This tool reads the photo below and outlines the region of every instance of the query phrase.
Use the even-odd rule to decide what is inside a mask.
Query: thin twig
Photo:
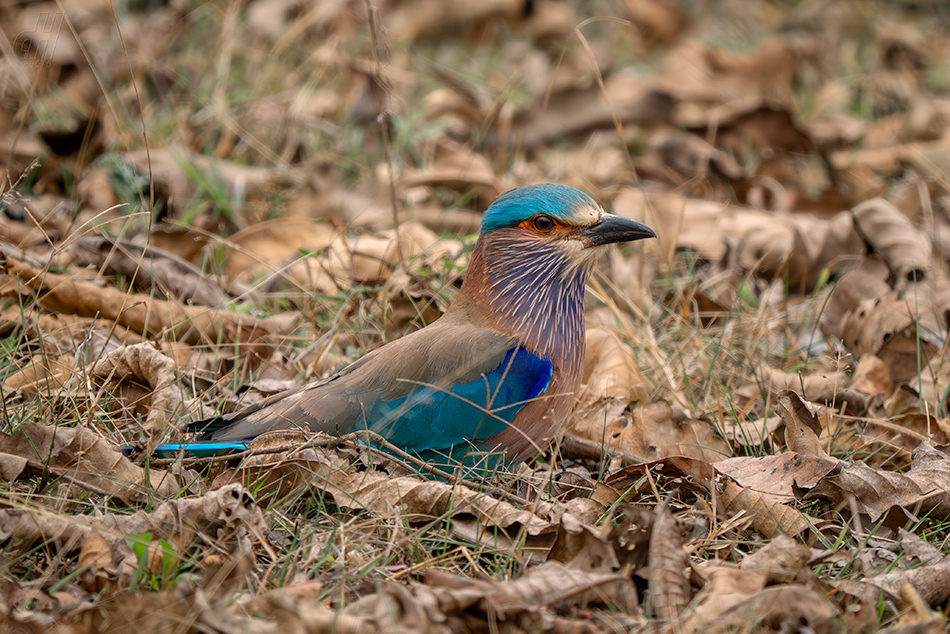
[[[600,443],[568,434],[564,436],[560,444],[562,458],[578,458],[602,461],[604,457],[619,458],[623,467],[627,467],[647,463],[647,460],[619,449],[605,446]]]
[[[368,17],[368,24],[371,37],[373,62],[374,62],[372,80],[378,106],[378,116],[387,163],[389,170],[389,185],[395,237],[396,250],[400,266],[404,265],[405,261],[401,245],[399,229],[400,225],[395,182],[395,168],[392,155],[389,131],[389,110],[387,101],[388,85],[382,71],[382,63],[379,53],[378,33],[379,29],[379,15],[378,10],[369,0],[365,0]]]

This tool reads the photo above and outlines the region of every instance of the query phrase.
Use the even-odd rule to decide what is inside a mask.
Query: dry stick
[[[600,461],[606,456],[612,458],[620,458],[622,467],[627,467],[647,463],[645,459],[616,448],[608,447],[597,442],[567,434],[563,439],[560,445],[562,457],[573,457]]]
[[[386,457],[394,456],[446,481],[454,481],[472,489],[499,496],[513,504],[526,504],[525,499],[497,487],[483,484],[462,478],[457,478],[450,473],[432,465],[425,461],[393,445],[380,435],[368,430],[360,430],[343,436],[309,441],[303,444],[286,444],[258,449],[253,449],[225,455],[196,458],[178,457],[174,458],[154,459],[149,461],[150,466],[155,467],[167,466],[179,461],[189,466],[227,462],[244,459],[251,456],[269,455],[310,448],[323,448],[334,447],[354,441],[362,441],[369,444],[364,447],[377,454]]]
[[[399,234],[399,216],[398,212],[394,170],[389,133],[389,114],[386,97],[387,85],[382,73],[382,63],[379,56],[378,34],[379,26],[379,18],[378,9],[371,4],[370,0],[365,0],[368,18],[368,24],[371,36],[372,52],[374,62],[372,82],[377,99],[379,115],[378,116],[389,173],[389,183],[396,247],[400,265],[404,265],[405,261]]]

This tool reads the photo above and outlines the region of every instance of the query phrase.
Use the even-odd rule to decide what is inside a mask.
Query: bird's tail
[[[173,458],[183,452],[190,457],[208,457],[225,455],[245,451],[248,444],[244,441],[217,442],[211,441],[197,441],[184,443],[170,443],[157,445],[151,455],[155,458]],[[133,456],[141,448],[131,445],[121,447],[121,451],[127,456]]]
[[[199,434],[201,439],[210,440],[213,433],[227,427],[235,422],[234,416],[225,415],[194,422],[187,425],[187,432]]]
[[[210,457],[245,451],[247,447],[247,441],[243,439],[223,441],[217,441],[213,439],[213,433],[234,423],[233,416],[225,415],[194,422],[187,426],[187,431],[198,436],[191,442],[159,444],[153,452],[151,457],[164,459],[176,457],[183,452],[190,457]],[[119,448],[128,457],[136,456],[142,450],[141,445],[130,445]]]

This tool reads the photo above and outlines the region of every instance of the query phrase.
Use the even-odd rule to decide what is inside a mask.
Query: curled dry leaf
[[[174,302],[157,300],[146,294],[130,294],[114,287],[100,287],[92,283],[75,281],[66,275],[51,273],[8,258],[0,258],[0,296],[35,300],[44,310],[55,313],[72,314],[114,321],[134,332],[193,343],[208,340],[218,342],[225,325],[232,324],[252,326],[259,325],[271,332],[286,332],[288,327],[286,315],[262,319],[229,311],[187,306]]]
[[[225,243],[226,251],[226,274],[232,282],[239,281],[248,282],[264,271],[269,273],[277,271],[290,259],[300,257],[300,251],[313,252],[323,251],[332,241],[339,231],[331,224],[307,218],[289,216],[254,224],[231,235]]]
[[[911,629],[922,634],[940,634],[946,624],[943,615],[928,608],[924,599],[912,583],[905,583],[900,586],[901,609],[904,614],[895,625],[897,631]],[[945,581],[944,587],[948,586]]]
[[[873,468],[861,462],[849,463],[839,462],[838,466],[820,479],[814,486],[800,490],[804,500],[827,499],[837,506],[854,508],[860,513],[866,513],[874,523],[892,509],[902,509],[910,518],[926,516],[939,521],[950,516],[950,458],[944,453],[935,449],[927,443],[921,443],[914,452],[911,468],[905,473],[895,473]]]
[[[125,540],[129,535],[150,533],[153,540],[165,539],[180,553],[192,544],[200,533],[223,544],[233,544],[252,530],[262,530],[263,516],[253,497],[239,485],[233,484],[196,498],[184,498],[164,502],[150,513],[140,511],[130,515],[112,514],[86,517],[81,522],[72,516],[22,509],[0,509],[0,540],[9,541],[18,552],[26,551],[36,542],[48,542],[64,553],[80,548],[90,539],[96,540],[87,548],[87,558],[98,561],[105,559],[104,548],[97,540],[103,539],[113,551],[113,563],[124,558],[135,569],[135,556]]]
[[[687,248],[697,253],[706,261],[724,263],[727,257],[735,257],[744,270],[768,277],[781,277],[787,274],[790,286],[797,291],[809,291],[826,269],[836,272],[843,269],[852,257],[864,256],[866,246],[854,229],[852,218],[846,211],[827,219],[797,214],[770,212],[686,197],[670,193],[651,193],[624,188],[614,201],[614,212],[632,218],[644,218],[657,230],[658,240],[644,243],[644,249],[667,258],[674,248]]]
[[[837,466],[839,461],[823,455],[800,454],[793,451],[789,451],[780,454],[757,457],[735,457],[718,461],[713,465],[717,472],[732,478],[741,486],[760,495],[766,496],[779,503],[789,502],[795,499],[795,486],[812,486]]]
[[[719,633],[732,631],[739,627],[750,626],[754,623],[771,630],[783,630],[790,627],[807,627],[822,631],[828,626],[833,614],[821,595],[804,585],[790,584],[765,587],[768,579],[767,575],[756,571],[735,568],[727,564],[708,564],[695,567],[695,572],[707,582],[694,601],[694,606],[683,615],[681,631],[690,633],[707,632]]]
[[[520,546],[527,554],[544,555],[556,539],[557,525],[526,510],[519,509],[508,502],[494,499],[463,486],[453,486],[443,482],[425,481],[409,476],[392,478],[378,471],[348,473],[337,471],[327,475],[327,488],[339,506],[352,509],[365,509],[381,517],[399,516],[410,522],[428,522],[440,517],[451,517],[450,531],[458,538],[474,543],[487,543],[502,549]]]
[[[793,214],[765,219],[742,237],[738,249],[738,261],[744,270],[769,278],[786,277],[791,288],[804,294],[812,289],[825,270],[837,270],[851,256],[862,256],[866,249],[854,230],[851,218],[842,212],[828,220],[816,217]]]
[[[627,401],[614,398],[602,398],[591,406],[576,412],[573,416],[568,433],[599,443],[608,448],[615,448],[629,454],[651,460],[672,456],[685,456],[711,462],[728,453],[725,443],[713,426],[707,421],[676,416],[670,404],[664,401],[643,404],[629,411]]]
[[[691,587],[687,572],[689,567],[689,554],[684,548],[681,534],[675,518],[666,504],[661,504],[655,511],[649,549],[649,587],[652,604],[652,616],[658,620],[668,622],[675,621],[684,608],[689,604]]]
[[[938,607],[945,604],[950,597],[950,557],[907,570],[897,570],[866,580],[876,587],[884,589],[893,594],[904,593],[903,586],[908,583],[920,597],[924,601],[931,606]]]
[[[168,417],[179,412],[183,399],[174,361],[165,355],[151,343],[140,343],[115,350],[98,361],[90,371],[90,375],[102,380],[117,382],[130,379],[143,382],[151,388],[151,395],[149,401],[149,410],[144,427],[147,430],[163,426]]]
[[[880,395],[885,399],[891,395],[895,386],[885,363],[878,356],[871,354],[864,354],[860,359],[852,377],[850,389],[862,394],[868,399]]]
[[[3,394],[8,396],[15,392],[28,399],[38,394],[49,395],[56,394],[65,389],[73,373],[76,358],[71,354],[51,355],[45,354],[35,356],[31,361],[5,378],[2,383]]]
[[[123,345],[140,343],[142,338],[115,324],[108,324],[97,319],[65,314],[47,314],[36,310],[25,313],[17,306],[0,311],[0,333],[7,334],[18,331],[20,335],[37,339],[45,356],[57,356],[64,353],[81,353],[80,360],[86,364],[98,359],[109,352]]]
[[[845,317],[841,330],[842,339],[851,352],[859,358],[866,354],[871,354],[880,358],[889,370],[891,381],[898,385],[908,383],[918,376],[918,363],[937,356],[940,338],[935,327],[927,327],[917,320],[919,315],[927,315],[928,311],[916,306],[913,298],[901,298],[897,292],[891,292],[886,297],[863,300]]]
[[[113,564],[113,560],[110,542],[98,531],[92,530],[84,537],[77,561],[79,568],[86,569],[80,581],[83,587],[92,592],[104,595],[110,594],[115,590],[110,587],[117,576],[117,571]]]
[[[116,447],[92,431],[82,428],[49,427],[36,423],[24,423],[11,434],[0,435],[0,472],[7,481],[42,473],[52,473],[93,491],[115,496],[127,502],[144,502],[155,496],[170,497],[178,492],[178,486],[166,472],[153,469],[147,471],[135,465],[118,451]]]
[[[684,628],[684,632],[703,632],[707,634],[715,634],[734,631],[738,628],[755,624],[768,629],[781,631],[794,627],[806,627],[812,631],[824,631],[830,626],[834,613],[824,600],[821,594],[803,585],[788,584],[765,588],[742,600],[734,602],[727,601],[727,608],[716,614],[714,622],[703,622],[711,615],[704,615],[702,621],[689,623]]]
[[[357,285],[377,283],[386,280],[400,263],[400,255],[404,263],[422,257],[436,263],[443,257],[456,257],[462,250],[460,241],[443,239],[419,223],[408,222],[400,225],[399,230],[385,230],[352,238],[340,236],[333,240],[321,254],[299,258],[289,267],[289,274],[300,287],[328,294],[352,288]]]
[[[765,588],[765,576],[753,571],[741,570],[727,564],[718,565],[714,562],[708,562],[695,568],[695,573],[704,582],[693,606],[683,615],[681,626],[687,626],[686,631],[696,631],[702,623],[708,626],[715,624],[720,615],[734,605]]]
[[[844,273],[830,291],[826,308],[822,313],[820,320],[821,330],[827,335],[844,340],[843,330],[846,317],[864,300],[884,297],[892,290],[887,281],[889,274],[886,264],[876,254],[858,259],[853,268]]]
[[[815,414],[820,408],[807,403],[797,394],[790,390],[783,390],[778,393],[776,411],[785,425],[785,437],[786,445],[790,451],[811,456],[823,457],[827,455],[822,448],[818,438],[822,429],[822,425]]]
[[[611,523],[607,522],[600,526],[592,525],[606,506],[596,505],[596,512],[593,518],[584,518],[585,512],[577,512],[577,505],[585,498],[574,498],[566,504],[559,505],[563,511],[559,519],[557,539],[548,555],[548,561],[559,561],[573,568],[606,571],[613,571],[620,567],[615,546],[608,537],[611,532]]]
[[[883,596],[892,601],[901,603],[901,607],[909,607],[928,617],[930,612],[926,605],[940,606],[950,598],[950,559],[936,547],[918,536],[903,529],[898,529],[899,540],[879,540],[875,547],[864,552],[861,561],[867,572],[863,578],[829,582],[833,587],[858,596],[867,593],[871,594],[875,603]]]
[[[764,536],[773,538],[781,534],[795,536],[813,527],[816,523],[814,519],[777,501],[769,496],[754,490],[745,488],[733,482],[729,481],[721,495],[722,506],[729,516],[734,516],[741,511],[750,517],[751,525]]]
[[[431,588],[439,608],[448,615],[472,605],[477,605],[491,616],[493,610],[501,618],[512,618],[520,612],[533,611],[562,601],[569,605],[582,605],[595,604],[613,606],[631,614],[637,611],[636,592],[630,579],[619,573],[577,570],[558,562],[548,562],[528,570],[524,576],[510,581],[498,582],[456,577],[437,570],[427,571],[426,585]]]
[[[807,563],[811,557],[811,549],[785,533],[776,537],[766,545],[745,557],[739,563],[740,569],[755,572],[764,576],[768,585],[793,583],[797,581],[801,583],[813,577]]]
[[[858,230],[871,247],[887,264],[893,278],[905,281],[914,279],[922,281],[933,264],[932,255],[932,245],[929,237],[917,228],[889,202],[879,197],[859,204],[851,212]]]
[[[230,611],[235,612],[239,611],[249,615],[254,614],[263,614],[273,619],[278,610],[277,606],[283,601],[289,600],[296,604],[311,601],[319,601],[324,585],[323,581],[315,579],[275,589],[261,595],[246,595],[230,607]],[[278,599],[277,595],[282,595]]]
[[[820,402],[837,409],[843,404],[847,406],[848,411],[854,413],[863,412],[866,408],[866,400],[862,394],[849,388],[848,384],[853,380],[844,369],[836,371],[824,371],[818,370],[802,374],[798,373],[788,374],[776,368],[763,368],[761,374],[774,390],[779,391],[795,390],[800,392],[809,401]]]

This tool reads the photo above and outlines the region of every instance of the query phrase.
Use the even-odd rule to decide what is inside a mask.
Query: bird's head
[[[579,190],[560,184],[540,184],[514,188],[505,192],[488,208],[483,218],[481,235],[484,239],[496,233],[505,235],[505,242],[519,244],[528,251],[535,249],[550,251],[551,247],[579,264],[588,264],[599,247],[607,244],[633,241],[656,236],[655,232],[645,225],[627,218],[606,213],[596,202]]]
[[[654,230],[638,222],[607,213],[587,195],[573,188],[555,184],[540,184],[507,190],[484,213],[481,232],[459,295],[449,310],[468,318],[484,318],[496,330],[514,335],[532,352],[554,360],[557,367],[570,366],[576,372],[583,359],[584,337],[584,298],[586,282],[600,246],[655,237]]]

